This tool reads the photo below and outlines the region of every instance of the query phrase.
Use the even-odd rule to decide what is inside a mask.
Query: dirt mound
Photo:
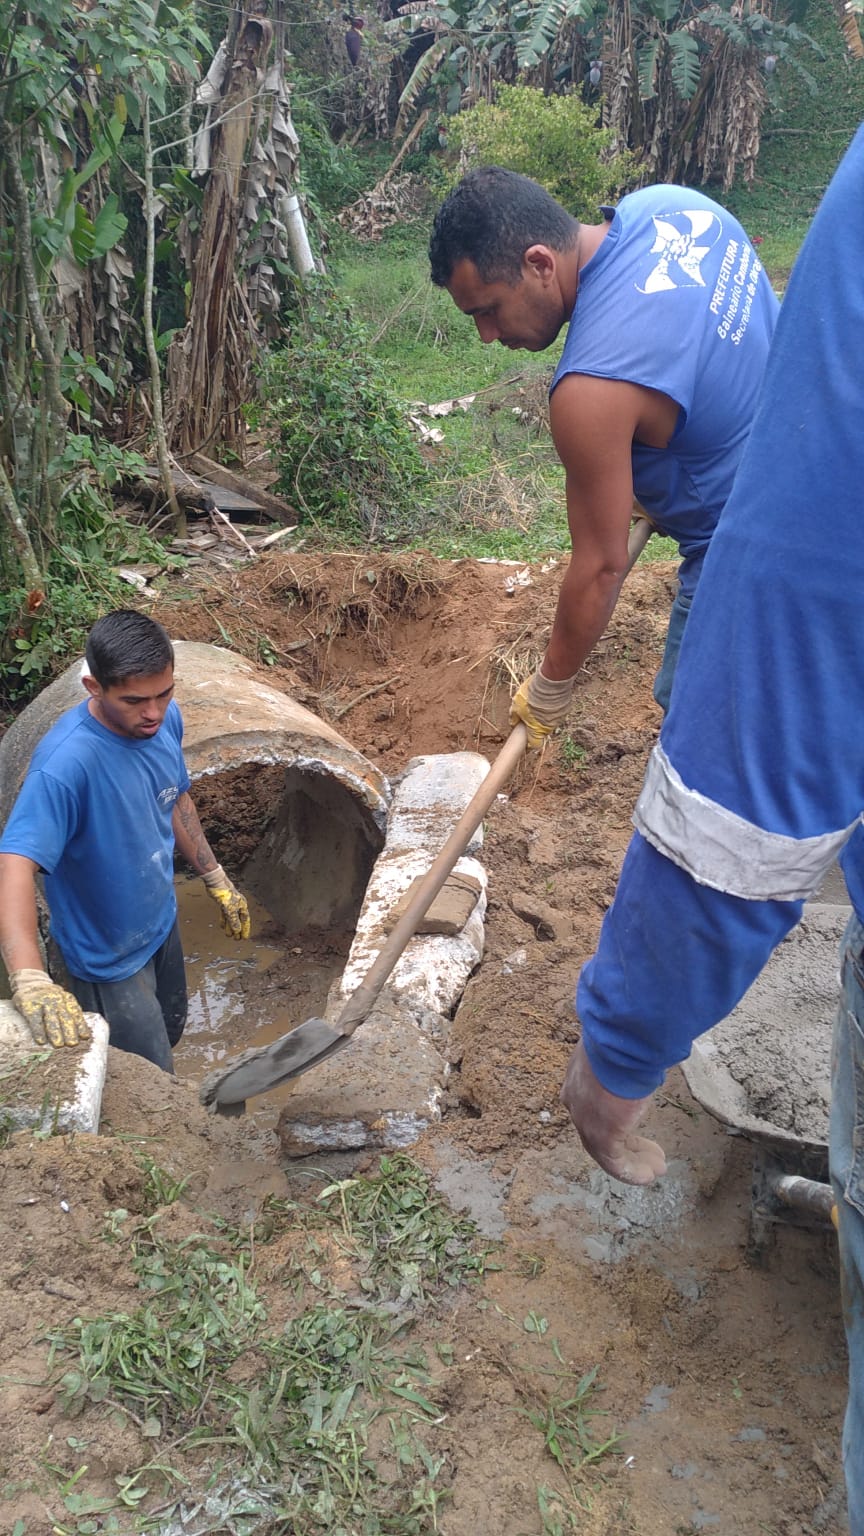
[[[542,654],[554,611],[563,565],[530,570],[530,585],[513,584],[520,566],[472,561],[441,562],[428,556],[314,555],[272,555],[234,573],[197,577],[197,587],[160,600],[154,612],[176,638],[229,645],[272,670],[274,682],[338,725],[357,747],[393,770],[418,753],[469,749],[492,750],[505,734],[511,684],[503,657],[521,656],[529,670]],[[588,736],[588,751],[602,759],[628,749],[628,732],[657,728],[660,716],[650,697],[650,682],[659,664],[674,581],[674,567],[662,562],[638,568],[628,580],[608,630],[583,669],[574,708],[574,728]],[[554,750],[543,761],[542,787],[554,786],[559,760]]]

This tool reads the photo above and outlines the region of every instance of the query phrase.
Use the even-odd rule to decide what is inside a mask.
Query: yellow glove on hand
[[[246,898],[238,891],[226,874],[221,865],[202,876],[208,893],[220,906],[222,927],[227,934],[237,940],[250,938],[251,922]]]
[[[566,717],[572,698],[575,676],[561,680],[548,679],[539,668],[531,678],[523,682],[511,701],[509,720],[512,726],[521,721],[527,726],[527,746],[536,749],[542,747],[551,733]]]
[[[46,972],[35,969],[22,969],[9,974],[13,1004],[26,1023],[36,1044],[41,1045],[48,1043],[53,1047],[73,1046],[90,1041],[91,1032],[78,1001],[72,994],[53,982]]]

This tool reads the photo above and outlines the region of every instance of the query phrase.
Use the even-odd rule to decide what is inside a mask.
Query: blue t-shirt
[[[180,710],[172,699],[157,735],[144,739],[127,738],[106,728],[90,714],[86,700],[65,713],[39,743],[0,842],[0,851],[28,857],[43,869],[53,935],[73,976],[87,980],[124,980],[139,971],[163,943],[175,921],[172,814],[175,803],[190,783],[182,752],[183,725]]]
[[[680,406],[675,433],[665,450],[633,443],[632,462],[635,494],[659,531],[677,540],[684,558],[679,575],[685,593],[695,589],[704,555],[731,486],[748,435],[779,306],[757,255],[740,223],[713,201],[690,189],[665,184],[634,192],[608,213],[612,223],[599,248],[581,272],[575,308],[551,389],[570,372],[624,381],[664,393]]]

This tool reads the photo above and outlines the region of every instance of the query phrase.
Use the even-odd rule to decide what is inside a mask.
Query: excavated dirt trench
[[[556,1097],[578,1027],[571,1008],[575,979],[611,899],[646,758],[660,723],[650,693],[674,583],[671,566],[648,566],[632,573],[605,638],[586,668],[567,729],[541,763],[532,758],[488,821],[484,858],[490,877],[485,956],[457,1012],[448,1049],[451,1071],[442,1120],[413,1149],[452,1198],[501,1242],[500,1269],[444,1310],[428,1343],[451,1358],[445,1412],[426,1440],[449,1479],[439,1527],[450,1536],[542,1536],[536,1489],[555,1480],[555,1468],[518,1406],[513,1384],[555,1364],[543,1340],[526,1334],[521,1320],[533,1315],[577,1373],[599,1365],[608,1420],[624,1435],[624,1455],[587,1488],[579,1536],[751,1536],[840,1536],[844,1529],[838,1449],[846,1370],[833,1238],[781,1226],[758,1266],[747,1257],[753,1145],[729,1134],[692,1099],[681,1073],[672,1073],[647,1122],[669,1155],[669,1179],[655,1191],[633,1192],[611,1184],[584,1157]],[[330,720],[379,769],[393,777],[413,755],[473,749],[492,756],[506,731],[507,690],[496,656],[526,671],[548,633],[560,571],[532,572],[532,584],[508,594],[502,569],[477,563],[278,556],[160,602],[156,612],[174,635],[211,643],[225,637],[253,656],[266,635],[273,683]],[[158,1162],[190,1177],[189,1202],[232,1221],[251,1217],[266,1196],[310,1188],[309,1166],[280,1162],[275,1140],[250,1120],[224,1121],[204,1115],[192,1082],[169,1082],[146,1064],[112,1056],[104,1103],[104,1135],[65,1153],[16,1137],[0,1158],[0,1320],[8,1371],[22,1381],[42,1379],[45,1355],[33,1321],[129,1306],[128,1281],[96,1243],[105,1208],[131,1201],[124,1137],[145,1133]],[[197,775],[195,793],[219,853],[253,867],[257,842],[245,845],[265,767],[222,764],[217,776]],[[61,1445],[70,1426],[44,1390],[22,1385],[0,1397],[0,1435],[8,1483],[21,1487],[50,1435]],[[0,1527],[25,1514],[28,1536],[48,1536],[52,1526],[34,1494],[0,1502]],[[250,998],[280,976],[265,921],[245,988]],[[88,1423],[89,1455],[120,1469],[142,1448],[110,1445],[110,1425]],[[298,922],[295,962],[313,971],[322,957]],[[341,1177],[358,1164],[345,1157],[320,1160],[319,1179]],[[322,944],[344,944],[345,927],[319,930]],[[266,867],[252,893],[268,912]],[[65,1226],[56,1211],[61,1192],[72,1213]]]

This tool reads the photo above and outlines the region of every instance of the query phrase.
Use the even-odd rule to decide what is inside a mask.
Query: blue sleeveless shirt
[[[665,393],[680,407],[676,430],[666,450],[633,443],[632,460],[635,495],[659,531],[676,539],[684,559],[679,575],[684,592],[695,589],[703,557],[731,487],[750,428],[779,306],[756,252],[739,222],[712,200],[691,189],[663,184],[631,193],[614,209],[602,209],[612,223],[598,250],[581,271],[576,303],[551,391],[566,374],[577,373],[632,383]]]

